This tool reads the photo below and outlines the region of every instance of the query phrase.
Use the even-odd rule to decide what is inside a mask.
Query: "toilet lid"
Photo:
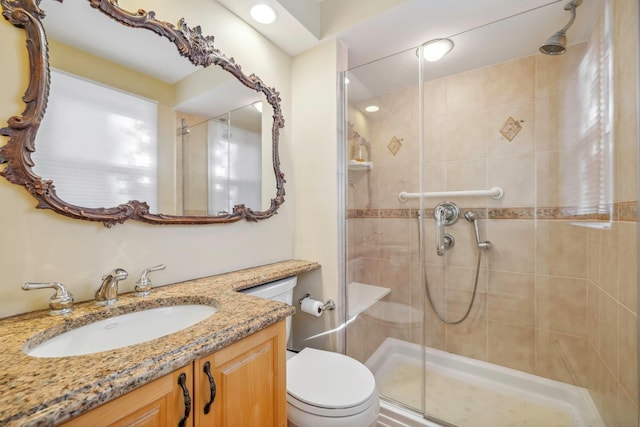
[[[315,413],[321,412],[325,413],[327,409],[340,412],[341,416],[362,411],[374,401],[375,387],[375,378],[368,368],[356,360],[342,354],[314,349],[306,348],[295,356],[287,361],[287,392],[293,399],[287,399],[292,405],[300,407],[297,403],[305,403],[303,410],[309,411],[309,406],[318,409],[311,412]]]

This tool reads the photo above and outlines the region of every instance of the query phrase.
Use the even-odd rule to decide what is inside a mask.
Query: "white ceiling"
[[[455,49],[442,60],[425,68],[426,79],[430,79],[537,53],[539,45],[568,22],[569,13],[563,9],[568,0],[327,0],[260,0],[274,6],[278,15],[276,23],[269,25],[255,24],[248,16],[248,9],[258,0],[216,0],[293,56],[322,43],[326,39],[336,37],[347,46],[353,84],[349,89],[351,99],[372,96],[417,82],[415,48],[426,41],[436,38],[449,37],[455,42]],[[118,49],[118,62],[135,69],[141,69],[167,82],[176,82],[195,70],[187,59],[167,61],[161,56],[163,52],[175,59],[175,47],[150,32],[132,37],[131,32],[136,31],[104,18],[84,1],[68,1],[61,4],[53,1],[48,4],[45,25],[49,34],[64,42],[85,50],[109,57],[110,53],[98,51],[127,45],[127,49]],[[576,22],[568,31],[569,45],[586,40],[598,7],[604,0],[585,0],[578,9]],[[70,15],[85,13],[83,19],[73,19],[74,27],[67,25]],[[105,43],[104,34],[109,34],[109,42]],[[372,65],[360,66],[375,61]]]
[[[487,9],[476,9],[476,15],[468,10],[457,9],[449,11],[442,7],[445,2],[433,0],[412,0],[386,14],[386,20],[381,16],[371,21],[353,28],[341,34],[341,38],[349,47],[349,62],[350,74],[349,96],[352,101],[367,98],[418,83],[416,47],[426,41],[437,38],[448,37],[454,42],[454,50],[438,62],[425,63],[423,80],[430,80],[539,53],[539,47],[546,39],[565,25],[569,19],[569,12],[564,10],[565,1],[531,0],[523,1],[485,0],[465,3],[482,3]],[[567,31],[568,45],[575,44],[588,40],[601,0],[587,0],[578,8],[575,24]],[[429,25],[419,26],[420,19],[430,21]],[[433,9],[425,9],[427,3],[435,4]],[[526,10],[516,9],[516,5],[527,6]],[[404,22],[405,26],[398,26],[400,22]]]
[[[347,9],[355,0],[329,0],[319,4],[314,0],[298,0],[300,7],[307,6],[318,13],[317,18],[340,16],[340,6],[349,16],[351,24],[341,23],[342,29],[335,34],[317,34],[305,25],[305,21],[296,19],[296,15],[287,11],[287,4],[297,0],[262,0],[277,8],[280,19],[269,26],[256,24],[248,17],[248,9],[256,0],[217,0],[284,50],[294,55],[315,46],[334,35],[348,47],[349,66],[356,81],[350,88],[350,96],[361,98],[385,92],[417,81],[416,47],[431,39],[449,37],[455,42],[455,49],[439,63],[431,63],[425,68],[426,80],[538,53],[538,48],[548,37],[566,24],[570,16],[564,7],[568,0],[406,0],[393,2],[389,0],[360,0],[364,15],[369,11],[364,9],[375,2],[390,6],[374,16],[360,16]],[[569,44],[579,43],[587,39],[599,6],[603,0],[585,0],[578,9],[576,21],[567,33]],[[319,22],[320,28],[334,28],[331,22]],[[329,7],[334,8],[333,14],[323,13]],[[362,90],[354,89],[360,82]],[[374,61],[373,65],[357,68]]]

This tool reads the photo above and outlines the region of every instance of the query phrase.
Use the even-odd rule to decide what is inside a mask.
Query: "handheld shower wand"
[[[486,250],[490,249],[491,245],[491,241],[487,241],[481,242],[480,240],[476,214],[472,211],[467,211],[464,215],[465,219],[473,224],[475,233],[475,236],[478,248]]]

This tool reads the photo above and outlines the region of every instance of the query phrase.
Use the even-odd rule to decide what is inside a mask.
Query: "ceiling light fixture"
[[[276,21],[277,15],[275,11],[271,6],[264,4],[255,4],[250,10],[250,14],[253,19],[257,22],[263,24],[270,24]]]
[[[263,105],[262,101],[257,101],[252,104],[252,105],[258,112],[262,113],[263,109]]]
[[[453,49],[454,45],[453,41],[447,38],[437,39],[431,40],[421,45],[422,50],[424,59],[429,62],[434,62],[439,60],[447,54]],[[416,53],[419,57],[419,52],[417,49]]]
[[[368,112],[372,113],[377,112],[379,111],[379,107],[375,105],[370,105],[365,108],[365,111]]]

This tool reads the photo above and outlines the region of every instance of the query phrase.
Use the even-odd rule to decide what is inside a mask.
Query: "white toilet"
[[[379,406],[378,393],[373,374],[363,364],[352,358],[338,353],[308,348],[298,353],[287,351],[287,411],[288,425],[295,427],[369,427],[375,425],[379,414]],[[291,277],[241,291],[247,294],[292,304],[293,290],[297,282],[297,277]],[[286,321],[287,341],[289,340],[291,328],[291,316]]]

